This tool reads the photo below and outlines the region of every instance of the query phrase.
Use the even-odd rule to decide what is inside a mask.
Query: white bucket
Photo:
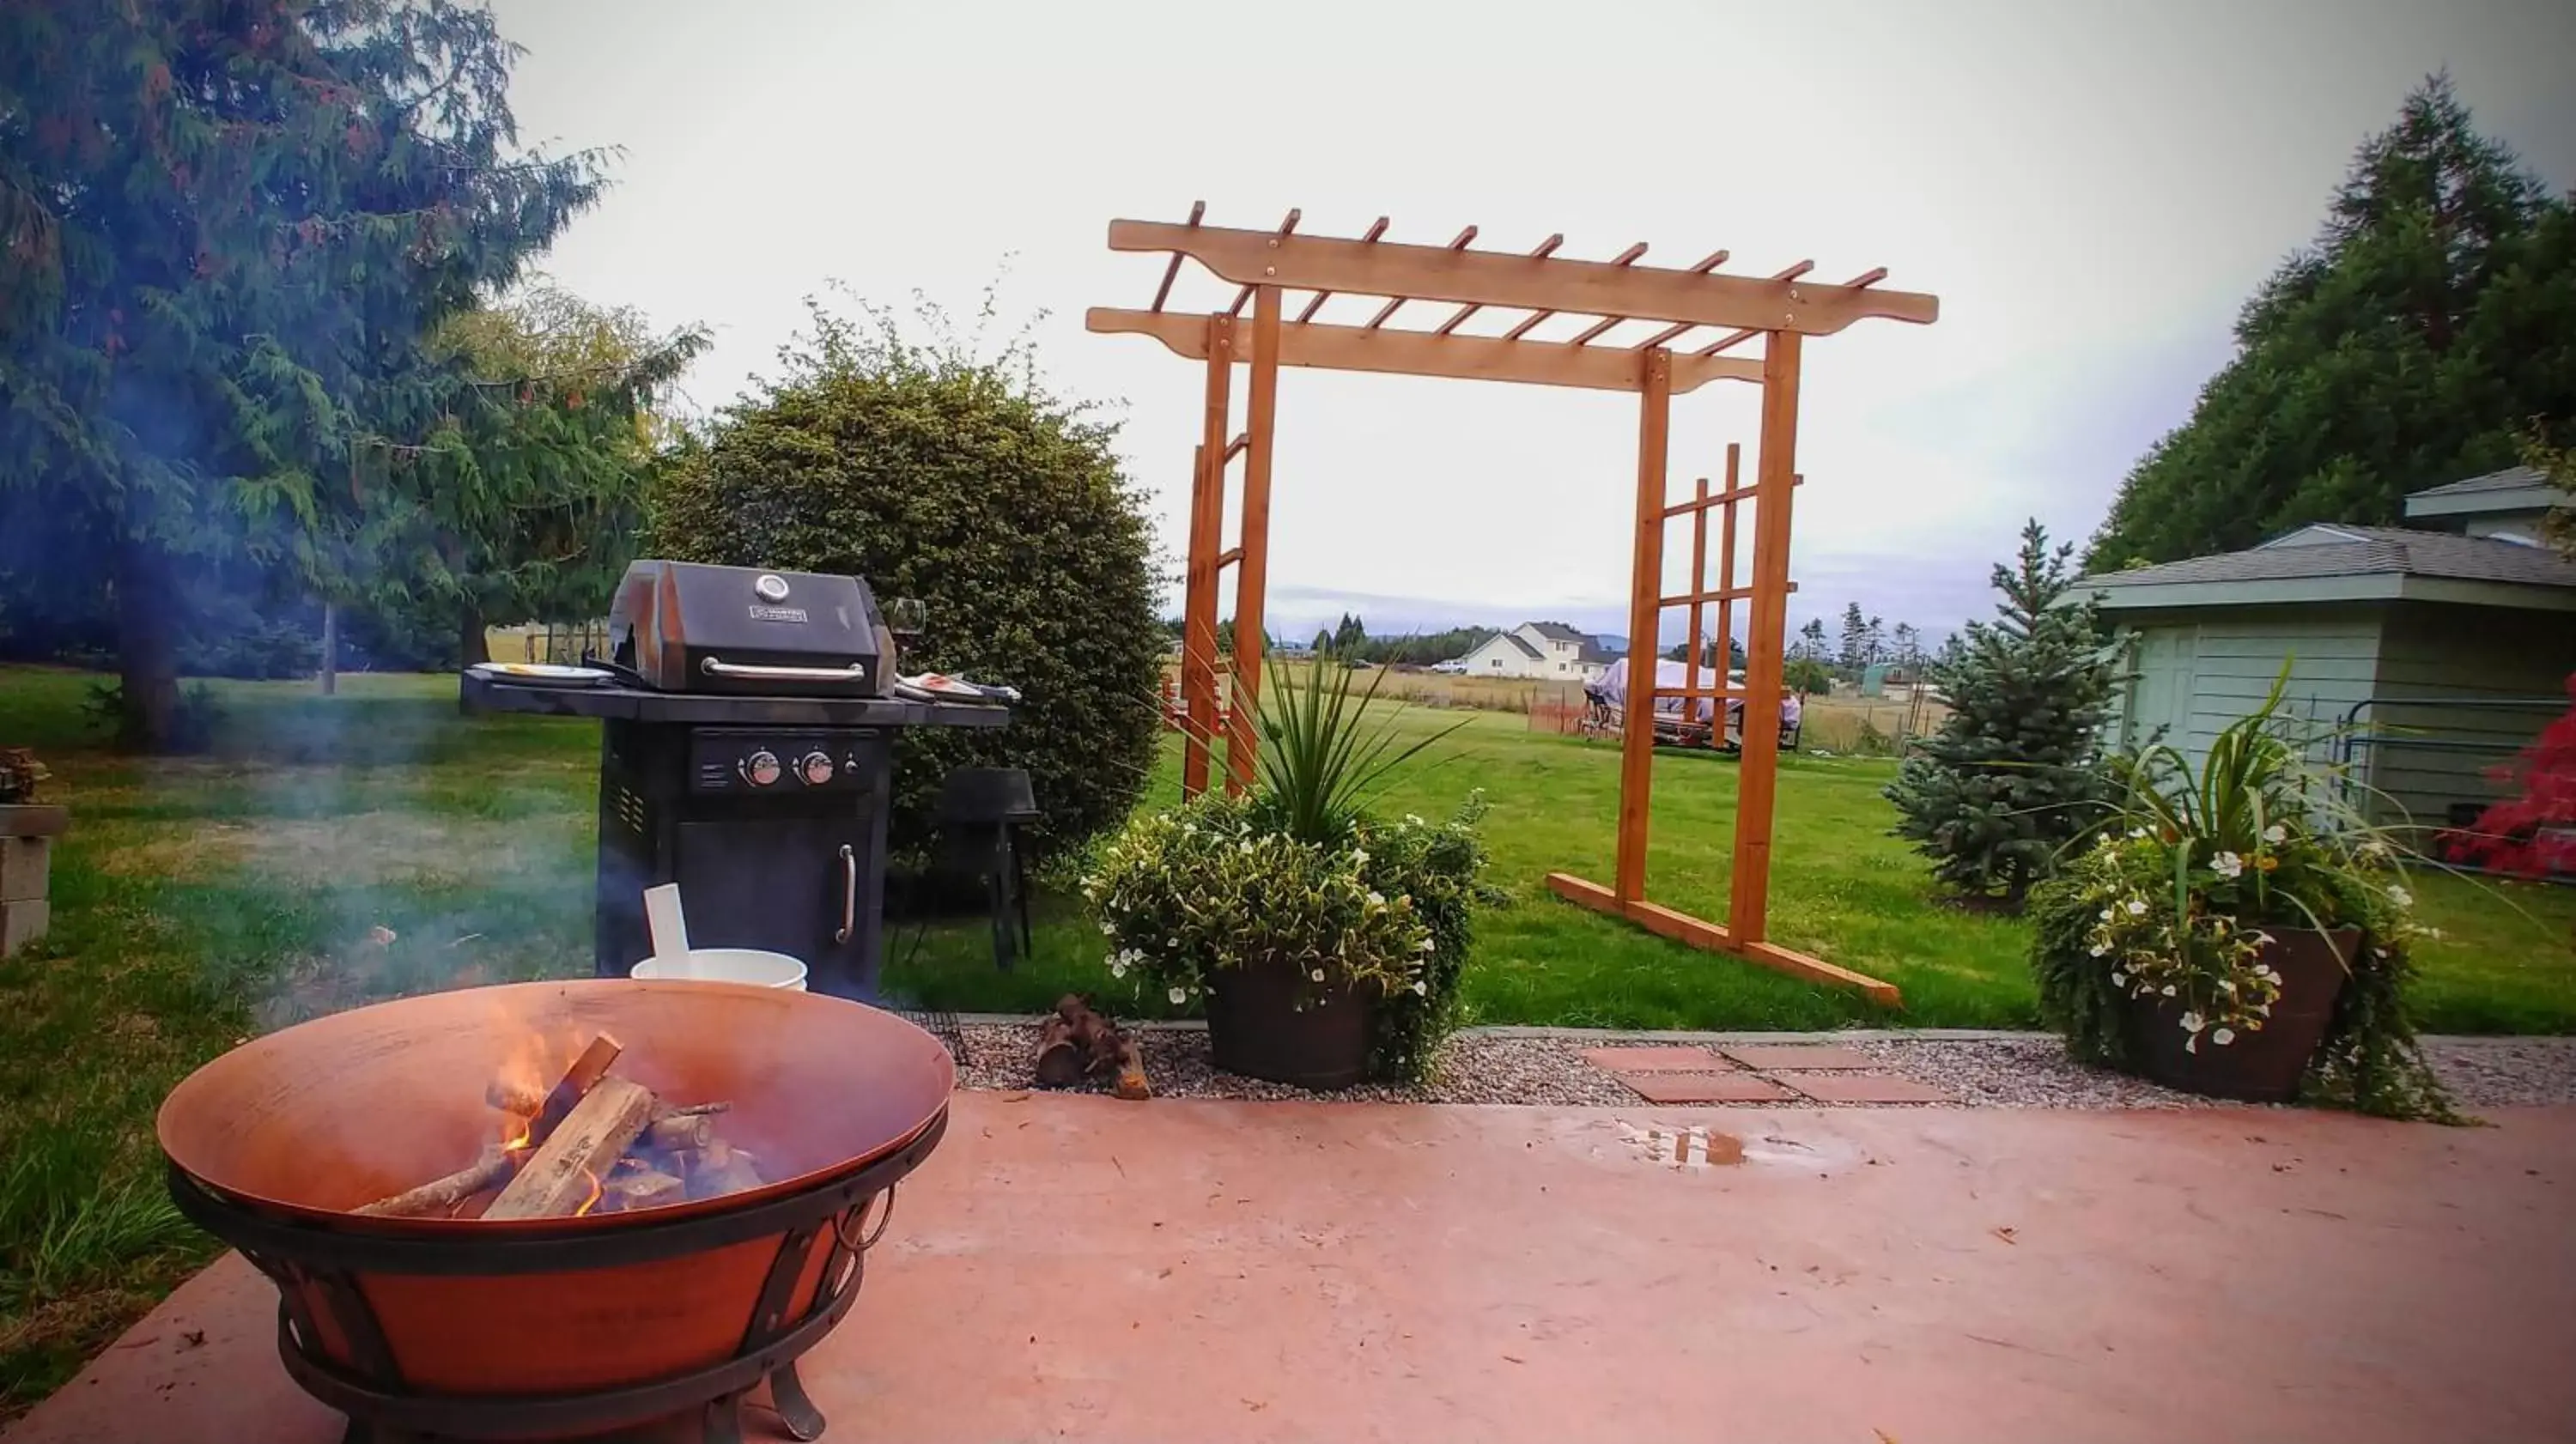
[[[667,967],[659,957],[649,957],[633,966],[629,975],[638,980],[679,980],[731,982],[754,986],[805,992],[808,967],[796,958],[777,952],[742,948],[693,948],[679,967]]]

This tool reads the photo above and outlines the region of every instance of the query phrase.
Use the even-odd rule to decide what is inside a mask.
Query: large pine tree
[[[505,91],[514,55],[485,8],[449,0],[172,0],[109,6],[89,0],[10,0],[0,12],[0,568],[37,587],[83,586],[112,597],[127,735],[142,746],[168,745],[179,728],[176,658],[193,596],[207,586],[326,589],[400,538],[469,560],[476,525],[510,514],[506,488],[479,488],[492,473],[431,464],[480,402],[467,356],[433,352],[431,339],[446,319],[503,289],[600,190],[596,157],[551,158],[519,149]]]
[[[2071,545],[2052,548],[2035,519],[2025,526],[2016,562],[1994,567],[1991,582],[2000,595],[1996,622],[1969,622],[1955,655],[1948,646],[1930,669],[1951,710],[1940,726],[1904,764],[1886,794],[1901,814],[1895,832],[1935,861],[1935,878],[1961,895],[2019,909],[2030,887],[2049,872],[2059,850],[2092,821],[2102,785],[2094,768],[2098,734],[2106,719],[2115,673],[2100,655],[2091,603],[2069,600]]]
[[[2096,571],[2242,548],[2306,522],[2397,523],[2406,492],[2513,464],[2525,429],[2557,430],[2576,420],[2576,212],[2521,167],[2511,151],[2477,133],[2446,77],[2434,75],[2406,99],[2398,123],[2362,144],[2314,245],[2290,256],[2245,306],[2236,325],[2237,355],[2206,384],[2188,423],[2156,442],[2125,481],[2085,560]]]

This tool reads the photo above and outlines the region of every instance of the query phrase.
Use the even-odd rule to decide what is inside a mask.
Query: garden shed
[[[2459,826],[2500,794],[2487,771],[2508,759],[2566,706],[2565,682],[2576,663],[2576,564],[2542,543],[2541,522],[2563,496],[2535,471],[2517,468],[2430,488],[2407,497],[2405,528],[2313,523],[2248,550],[2087,577],[2083,585],[2121,635],[2131,676],[2119,700],[2115,737],[2133,745],[2161,735],[2196,762],[2219,729],[2258,706],[2286,663],[2291,668],[2284,709],[2324,729],[2351,724],[2363,730],[2334,747],[2378,821]]]

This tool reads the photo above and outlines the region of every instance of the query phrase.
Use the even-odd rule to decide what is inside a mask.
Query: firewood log
[[[749,1155],[732,1148],[719,1137],[695,1154],[690,1165],[687,1186],[688,1197],[693,1200],[717,1197],[762,1186],[765,1181]]]
[[[1064,1087],[1078,1082],[1087,1070],[1089,1060],[1074,1039],[1072,1023],[1062,1016],[1051,1016],[1044,1022],[1035,1060],[1034,1077],[1041,1086]]]
[[[447,1212],[466,1199],[509,1178],[513,1167],[512,1159],[496,1144],[487,1146],[474,1164],[447,1176],[360,1207],[354,1212],[377,1216],[416,1217]]]
[[[576,1107],[602,1081],[623,1049],[614,1038],[604,1033],[593,1038],[546,1097],[531,1123],[530,1144],[541,1147]]]
[[[1152,1092],[1144,1067],[1140,1049],[1133,1039],[1121,1037],[1117,1057],[1118,1074],[1115,1089],[1117,1098],[1132,1101],[1140,1101],[1151,1098]]]
[[[686,1187],[681,1179],[657,1168],[618,1169],[605,1183],[599,1211],[629,1211],[679,1202],[686,1196]]]
[[[617,1160],[649,1125],[657,1102],[650,1091],[623,1078],[601,1078],[542,1143],[482,1216],[494,1220],[553,1217],[573,1214],[600,1191]]]
[[[652,1121],[646,1129],[642,1142],[644,1146],[665,1151],[703,1149],[715,1137],[713,1116],[705,1113],[670,1113]]]

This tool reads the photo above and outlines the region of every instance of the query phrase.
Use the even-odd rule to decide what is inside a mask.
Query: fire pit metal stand
[[[803,1387],[795,1363],[850,1312],[864,1276],[864,1256],[891,1220],[895,1186],[935,1149],[947,1125],[944,1107],[926,1128],[895,1152],[827,1184],[738,1210],[650,1223],[474,1238],[352,1233],[271,1217],[228,1202],[174,1166],[168,1180],[175,1204],[190,1220],[231,1244],[280,1286],[279,1350],[287,1371],[306,1392],[350,1418],[343,1444],[433,1444],[447,1440],[513,1440],[586,1437],[701,1411],[706,1444],[741,1444],[742,1408],[756,1385],[768,1382],[773,1408],[794,1440],[811,1441],[824,1433],[826,1421]],[[429,1394],[408,1389],[356,1277],[361,1273],[458,1276],[561,1274],[686,1256],[762,1237],[784,1234],[736,1355],[707,1369],[614,1389],[531,1396]],[[799,1318],[788,1316],[800,1274],[826,1229],[831,1247],[810,1305]],[[354,1369],[324,1356],[304,1285],[326,1302],[330,1328],[346,1341]],[[886,1202],[862,1237],[880,1195]]]

